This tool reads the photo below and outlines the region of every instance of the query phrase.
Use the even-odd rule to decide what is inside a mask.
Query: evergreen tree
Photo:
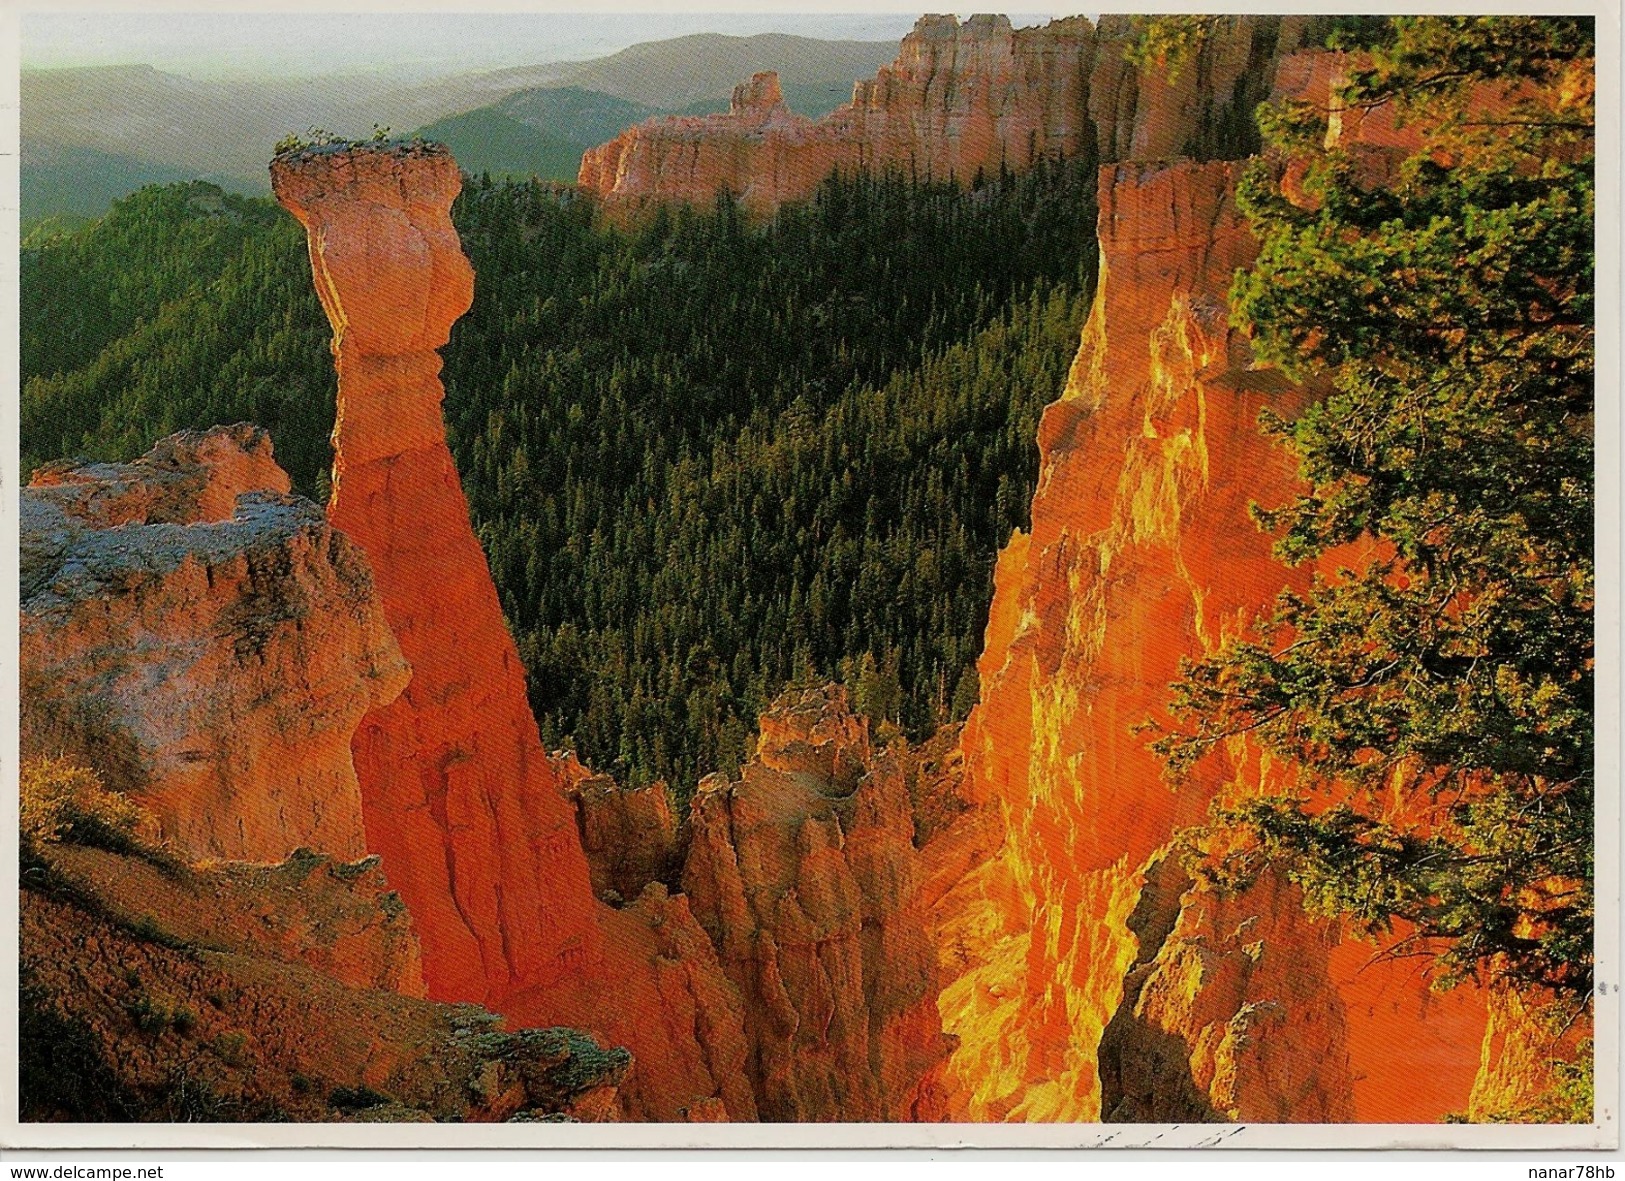
[[[1302,768],[1299,791],[1228,808],[1218,820],[1256,838],[1224,871],[1245,874],[1267,859],[1285,865],[1315,908],[1383,928],[1404,919],[1415,933],[1399,951],[1439,956],[1445,980],[1476,974],[1537,983],[1580,997],[1591,990],[1593,911],[1593,37],[1590,19],[1518,17],[1399,18],[1340,95],[1347,110],[1392,106],[1422,141],[1389,178],[1373,178],[1358,151],[1326,146],[1327,111],[1291,103],[1264,113],[1271,155],[1251,169],[1242,198],[1262,252],[1232,292],[1235,315],[1263,356],[1305,379],[1330,380],[1330,395],[1293,420],[1266,424],[1296,456],[1309,491],[1292,503],[1257,512],[1284,560],[1297,564],[1370,547],[1371,558],[1279,599],[1254,632],[1187,666],[1174,700],[1182,725],[1159,743],[1176,771],[1242,733]]]

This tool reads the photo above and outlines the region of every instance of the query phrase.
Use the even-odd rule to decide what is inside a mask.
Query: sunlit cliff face
[[[1245,513],[1247,500],[1290,488],[1290,468],[1252,426],[1265,395],[1225,324],[1224,295],[1231,272],[1251,260],[1252,243],[1229,197],[1237,165],[1124,165],[1102,172],[1100,286],[1065,393],[1045,413],[1040,431],[1040,477],[1030,538],[1018,534],[999,563],[983,676],[983,702],[965,729],[965,753],[978,793],[1000,803],[1009,834],[983,896],[1010,934],[994,945],[991,962],[950,986],[942,1000],[946,1028],[963,1042],[954,1060],[974,1117],[1076,1120],[1100,1116],[1094,1053],[1137,947],[1125,924],[1138,896],[1141,865],[1180,826],[1198,820],[1217,783],[1170,788],[1134,726],[1159,712],[1181,655],[1204,650],[1283,584],[1283,573]]]
[[[1284,503],[1298,490],[1290,458],[1261,435],[1256,420],[1265,404],[1289,418],[1310,396],[1252,361],[1246,341],[1227,327],[1226,295],[1232,273],[1250,263],[1256,248],[1232,201],[1240,165],[1179,163],[1104,168],[1100,193],[1101,284],[1064,395],[1044,412],[1031,535],[1016,534],[999,560],[982,671],[983,697],[962,739],[973,795],[1001,812],[1007,833],[1001,851],[939,905],[940,946],[953,979],[939,999],[945,1030],[961,1040],[949,1068],[954,1096],[969,1119],[1094,1120],[1103,1117],[1098,1055],[1102,1034],[1122,1005],[1131,1046],[1176,1045],[1179,1083],[1196,1098],[1134,1118],[1429,1120],[1466,1107],[1484,1024],[1483,1000],[1470,990],[1439,997],[1408,966],[1370,965],[1374,950],[1307,916],[1276,886],[1220,903],[1192,892],[1147,947],[1136,914],[1148,863],[1179,829],[1200,821],[1216,794],[1254,794],[1281,787],[1290,773],[1241,742],[1173,787],[1137,727],[1163,713],[1181,658],[1209,651],[1306,572],[1283,568],[1248,515],[1248,503]],[[1336,1010],[1322,1033],[1259,1024],[1271,1006],[1283,1013]]]
[[[853,86],[852,100],[815,121],[795,114],[778,102],[777,84],[761,77],[738,89],[728,114],[657,118],[633,127],[584,154],[577,182],[621,213],[659,200],[709,204],[726,189],[748,210],[766,214],[783,203],[809,198],[831,173],[867,170],[963,184],[1057,158],[1156,159],[1191,153],[1193,142],[1208,142],[1220,121],[1241,119],[1265,92],[1278,57],[1301,43],[1305,18],[1232,16],[1210,30],[1192,68],[1177,72],[1137,69],[1123,54],[1133,30],[1128,16],[1108,14],[1098,24],[1078,15],[1019,30],[1004,16],[978,15],[963,22],[939,15],[922,17],[902,43],[896,60]]]

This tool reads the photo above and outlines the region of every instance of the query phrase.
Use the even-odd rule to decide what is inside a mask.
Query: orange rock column
[[[276,197],[305,225],[316,286],[334,331],[338,403],[330,521],[362,547],[371,561],[386,617],[414,674],[401,698],[365,716],[352,747],[362,791],[367,838],[414,915],[424,944],[425,976],[431,998],[493,1002],[518,986],[551,984],[602,955],[588,871],[568,803],[543,751],[525,692],[524,678],[445,438],[438,350],[472,301],[473,275],[448,214],[461,184],[456,162],[442,147],[382,145],[283,153],[270,166]]]
[[[719,773],[702,780],[690,813],[691,840],[682,878],[694,915],[720,952],[723,965],[744,999],[750,1053],[746,1062],[763,1120],[796,1122],[931,1120],[939,1118],[937,1080],[948,1049],[936,1010],[937,978],[925,922],[919,859],[904,768],[897,750],[872,751],[866,723],[851,714],[844,690],[832,685],[820,689],[788,690],[761,716],[756,754],[733,779]]]

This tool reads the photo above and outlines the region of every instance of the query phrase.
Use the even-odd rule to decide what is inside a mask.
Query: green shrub
[[[155,1035],[168,1027],[171,1021],[171,1012],[145,992],[140,992],[125,1002],[125,1011],[139,1031]]]
[[[106,789],[96,772],[63,758],[41,757],[24,761],[20,766],[21,830],[24,837],[39,842],[65,842],[130,852],[140,848],[135,835],[149,816],[144,810],[124,796]]]
[[[240,1067],[246,1064],[247,1036],[241,1032],[233,1031],[218,1035],[213,1041],[212,1047],[217,1056],[229,1065]]]

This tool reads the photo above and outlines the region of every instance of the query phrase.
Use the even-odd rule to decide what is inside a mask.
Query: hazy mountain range
[[[465,73],[403,85],[398,75],[369,72],[319,77],[194,78],[139,64],[27,70],[21,73],[22,215],[25,225],[53,215],[97,216],[117,197],[148,183],[201,178],[249,193],[267,191],[265,166],[273,144],[285,134],[317,127],[345,136],[366,137],[376,124],[444,139],[470,171],[534,173],[550,179],[573,179],[581,151],[656,113],[724,110],[733,86],[756,70],[776,69],[792,109],[816,116],[849,99],[854,80],[871,75],[897,53],[896,41],[834,41],[771,33],[740,37],[708,33],[634,45],[605,57]]]

